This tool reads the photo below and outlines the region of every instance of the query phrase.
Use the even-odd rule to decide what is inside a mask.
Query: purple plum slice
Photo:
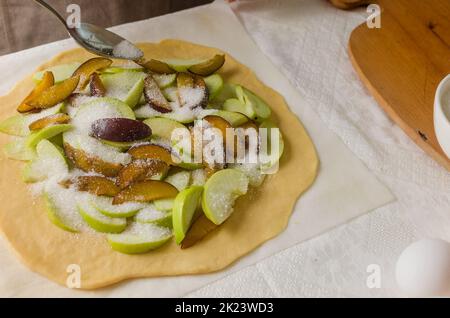
[[[97,120],[92,123],[90,135],[95,138],[115,142],[131,142],[144,139],[150,136],[152,132],[149,126],[139,121],[131,119],[125,118],[103,118]]]
[[[157,83],[151,75],[150,75],[145,78],[144,83],[144,96],[147,103],[154,109],[159,112],[163,113],[167,113],[173,111],[169,103],[164,96],[159,87]]]

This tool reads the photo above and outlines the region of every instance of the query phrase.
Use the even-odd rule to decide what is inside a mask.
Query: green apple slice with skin
[[[34,149],[36,146],[41,140],[48,139],[52,138],[60,134],[68,131],[72,129],[73,129],[74,126],[70,124],[57,124],[59,125],[54,125],[46,127],[34,133],[33,133],[26,138],[25,143],[26,147],[30,147],[28,148]]]
[[[77,207],[80,214],[83,218],[86,223],[92,228],[98,232],[107,233],[120,233],[124,231],[127,225],[127,221],[126,218],[115,218],[109,217],[101,213],[97,210],[86,200],[78,203]]]
[[[84,194],[78,192],[70,188],[66,189],[61,186],[57,183],[52,182],[47,184],[43,195],[46,205],[48,217],[52,223],[66,231],[73,232],[78,232],[82,231],[87,227],[83,219],[78,212],[76,200],[80,199],[80,196],[84,198]]]
[[[181,191],[185,189],[189,185],[191,177],[191,173],[188,171],[181,171],[167,177],[164,181],[169,183],[176,187],[178,191]],[[160,200],[155,200],[154,203],[158,210],[164,211],[172,209],[173,205],[174,199],[158,199]]]
[[[161,199],[153,201],[153,203],[156,209],[160,211],[171,211],[173,207],[174,199]]]
[[[174,120],[175,121],[185,124],[189,124],[193,122],[195,119],[195,115],[191,112],[183,113],[185,112],[179,113],[181,112],[172,112],[168,113],[165,113],[161,114],[161,117]]]
[[[0,123],[0,132],[10,135],[17,136],[26,136],[30,133],[28,127],[25,122],[25,116],[19,114],[8,118],[4,120]]]
[[[259,127],[267,129],[267,144],[266,142],[267,151],[270,157],[268,161],[262,165],[262,169],[265,171],[269,171],[272,167],[278,163],[284,151],[284,141],[281,132],[278,130],[279,135],[279,149],[277,155],[273,156],[271,155],[272,143],[272,129],[276,128],[278,129],[278,127],[272,120],[268,119],[261,123]]]
[[[270,117],[271,113],[271,109],[263,99],[251,91],[243,87],[238,85],[236,88],[236,94],[239,100],[248,107],[251,107],[256,115],[257,121],[261,122],[266,119]]]
[[[36,157],[35,151],[34,149],[26,146],[26,138],[17,137],[14,140],[9,142],[10,143],[5,144],[3,150],[5,155],[9,158],[15,160],[23,161],[27,161],[31,160]]]
[[[175,238],[177,244],[180,244],[183,240],[192,223],[193,217],[200,204],[201,196],[203,191],[203,187],[199,186],[192,186],[182,191],[176,196],[173,207],[172,212],[173,229]]]
[[[185,189],[189,185],[191,178],[191,172],[189,171],[181,171],[179,172],[178,172],[168,176],[164,181],[169,183],[176,187],[178,191],[181,191]]]
[[[29,114],[25,115],[19,114],[8,118],[0,122],[0,132],[10,135],[19,136],[23,137],[29,135],[30,131],[28,127],[31,123],[41,118],[56,114],[60,112],[64,106],[64,103],[60,103],[60,104],[44,110],[38,113],[34,114]]]
[[[191,185],[203,186],[206,182],[207,177],[206,173],[204,169],[195,169],[197,170],[193,170],[191,174]]]
[[[174,120],[169,119],[165,118],[156,117],[154,118],[150,118],[143,121],[150,127],[152,131],[152,136],[159,137],[168,141],[172,140],[172,134],[175,129],[184,129],[188,134],[189,131],[184,125]]]
[[[239,197],[247,193],[249,180],[244,173],[235,169],[225,169],[217,172],[210,177],[205,184],[202,199],[202,207],[206,217],[215,224],[218,225],[224,222],[231,214],[233,210],[234,201]]]
[[[51,67],[45,70],[37,72],[33,75],[33,79],[35,83],[39,83],[42,79],[44,74],[46,71],[50,71],[54,74],[55,84],[63,81],[71,77],[76,69],[82,64],[78,62],[74,62],[74,63],[67,64],[63,64]]]
[[[217,97],[220,93],[224,86],[224,82],[222,77],[218,74],[214,74],[204,78],[205,83],[208,89],[209,95],[209,100],[212,100]]]
[[[225,82],[222,87],[222,88],[218,94],[211,100],[212,104],[218,106],[213,108],[221,108],[225,101],[232,98],[236,98],[236,87],[237,85],[230,83]]]
[[[134,216],[140,210],[147,205],[142,203],[136,202],[128,202],[120,204],[114,205],[112,203],[113,198],[107,197],[96,196],[91,198],[89,202],[93,207],[106,216],[113,218],[125,218]]]
[[[237,98],[230,98],[225,101],[223,105],[223,110],[231,112],[240,113],[251,119],[256,119],[257,115],[254,109],[251,105],[243,103],[242,101]]]
[[[205,59],[166,59],[161,61],[168,64],[172,69],[178,72],[187,72],[189,68],[193,66],[201,63],[205,61]]]
[[[105,87],[106,91],[106,96],[118,99],[126,103],[132,108],[136,106],[141,98],[143,91],[144,87],[144,83],[143,81],[147,74],[143,72],[123,71],[125,72],[121,72],[112,74],[105,74],[101,75],[102,82]]]
[[[133,222],[122,234],[109,234],[107,238],[113,250],[127,254],[141,254],[157,248],[166,243],[172,236],[171,230],[167,228],[158,226],[150,223],[145,223]]]
[[[152,223],[161,226],[168,227],[172,228],[172,214],[169,212],[157,210],[154,205],[150,204],[148,206],[140,210],[135,216],[135,221],[141,223]]]
[[[152,76],[156,82],[160,89],[164,89],[172,85],[176,82],[176,79],[177,75],[175,74],[153,74]]]
[[[229,164],[229,168],[232,168],[238,170],[242,172],[247,176],[249,181],[249,185],[253,187],[258,187],[262,184],[264,180],[266,175],[262,173],[261,169],[260,164],[254,163],[236,163],[232,164]]]
[[[177,87],[171,86],[163,89],[162,88],[162,93],[165,98],[169,101],[172,102],[176,102],[178,99],[178,92]]]
[[[142,72],[145,70],[141,67],[125,67],[115,66],[111,66],[100,70],[100,73],[103,74],[114,74],[124,72]]]
[[[38,143],[36,150],[37,156],[31,161],[26,164],[23,171],[23,180],[26,182],[36,182],[44,180],[50,177],[57,177],[61,179],[68,173],[69,169],[63,150],[59,148],[49,141],[44,139]]]
[[[218,116],[224,119],[234,127],[237,127],[249,121],[249,118],[247,117],[243,114],[239,112],[228,111],[224,110],[217,110],[210,115],[213,115]]]

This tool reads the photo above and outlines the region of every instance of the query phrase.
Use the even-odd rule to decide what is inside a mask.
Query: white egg
[[[446,241],[435,239],[424,239],[416,242],[407,247],[401,254],[396,265],[396,277],[397,283],[401,290],[408,296],[419,297],[446,296],[450,295],[450,244]]]

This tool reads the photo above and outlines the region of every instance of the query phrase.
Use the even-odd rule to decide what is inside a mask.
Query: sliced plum
[[[150,75],[145,78],[144,83],[144,96],[147,103],[154,109],[162,113],[167,113],[172,111],[172,109],[168,101],[167,101],[157,83],[151,75]]]
[[[131,119],[125,118],[103,118],[97,120],[92,123],[90,135],[95,138],[109,141],[118,142],[130,142],[140,140],[147,138],[151,135],[151,130],[149,126],[139,121]]]

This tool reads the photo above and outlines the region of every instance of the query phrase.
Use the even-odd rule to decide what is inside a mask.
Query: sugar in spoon
[[[110,58],[123,59],[138,61],[143,58],[143,52],[130,42],[116,34],[98,26],[87,23],[81,23],[75,27],[69,27],[65,20],[56,10],[43,0],[33,0],[51,12],[63,23],[69,34],[77,43],[91,53],[101,56]]]

